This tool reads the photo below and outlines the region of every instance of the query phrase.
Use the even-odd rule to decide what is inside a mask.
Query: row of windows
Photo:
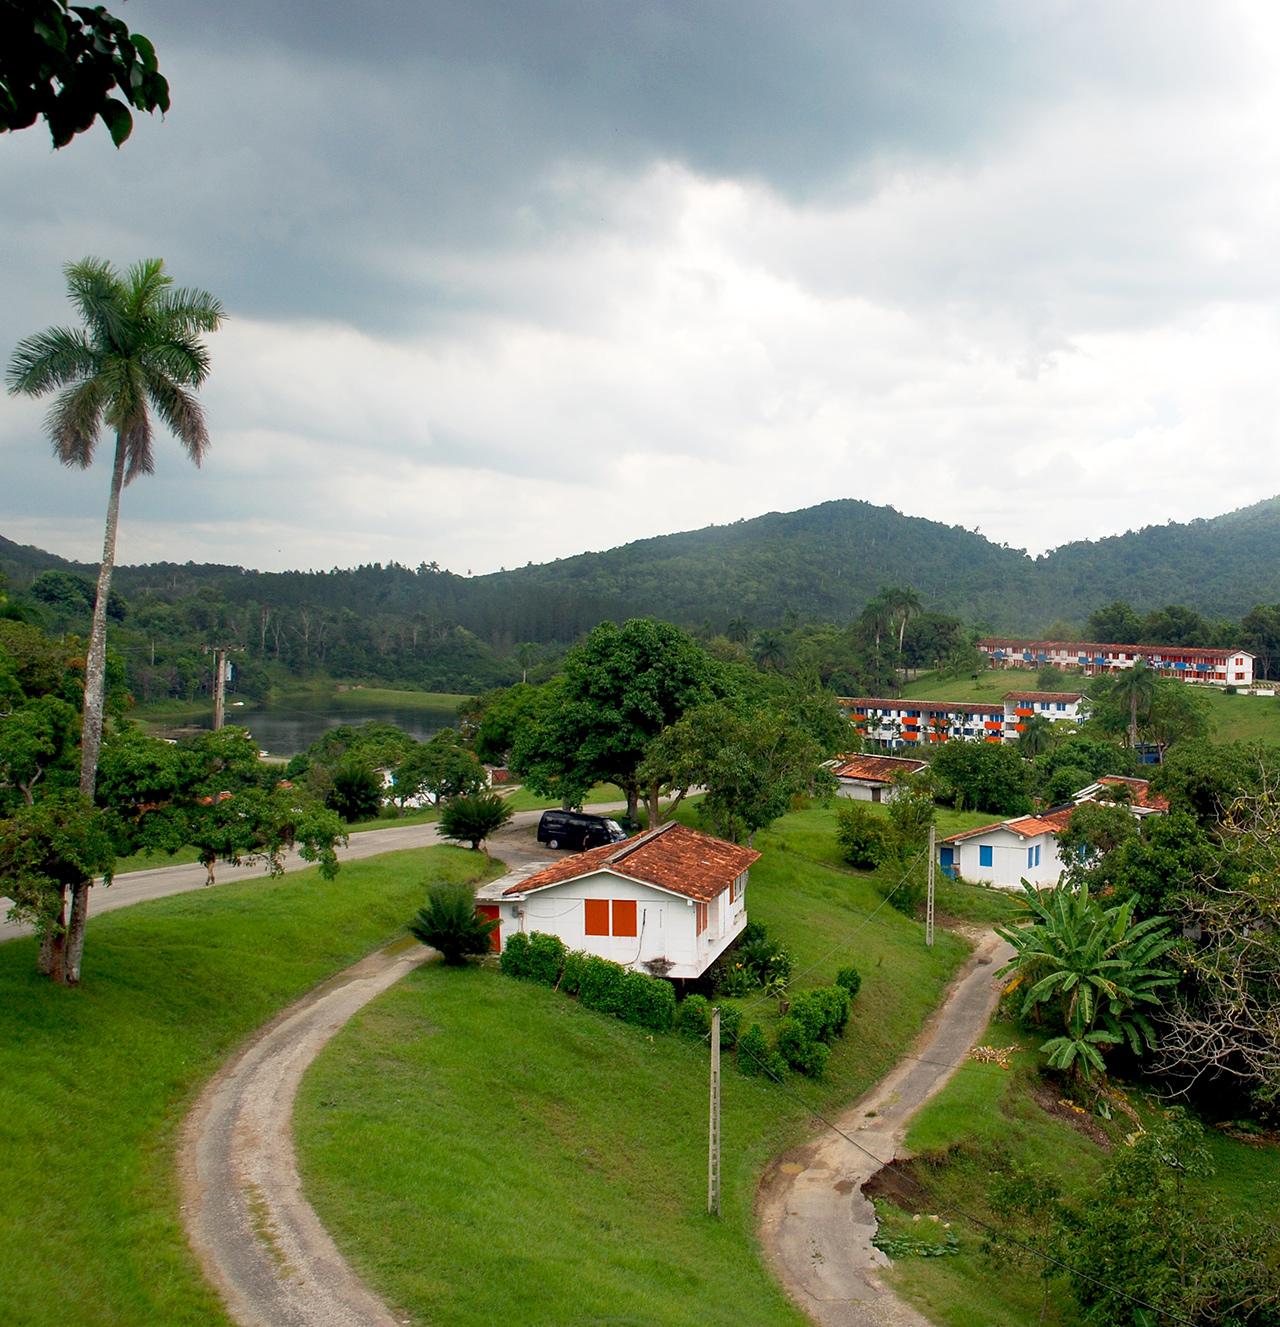
[[[979,845],[979,867],[993,867],[993,847],[989,845]],[[1040,865],[1041,845],[1035,845],[1027,848],[1027,868],[1031,869]]]

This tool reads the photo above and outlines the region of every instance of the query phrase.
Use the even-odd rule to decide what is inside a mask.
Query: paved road
[[[927,1319],[893,1295],[875,1273],[889,1262],[871,1243],[877,1227],[874,1208],[860,1188],[884,1164],[896,1156],[912,1116],[947,1083],[983,1031],[999,1000],[1000,984],[993,975],[1015,953],[1011,947],[987,931],[912,1052],[861,1100],[835,1120],[837,1128],[857,1139],[863,1153],[834,1130],[778,1159],[762,1183],[760,1199],[761,1238],[775,1272],[799,1306],[822,1327],[932,1327]]]
[[[175,866],[164,866],[117,876],[110,887],[91,889],[89,897],[89,919],[99,914],[140,902],[204,888],[206,876],[204,867],[197,863]],[[360,860],[387,852],[435,845],[441,842],[435,823],[395,826],[351,834],[348,847],[337,850],[341,862]],[[527,840],[527,830],[536,824],[541,814],[538,810],[515,813],[509,827],[490,840],[490,849],[500,856],[504,855],[504,847]],[[263,876],[266,868],[259,865],[237,867],[219,865],[216,869],[217,885]],[[0,942],[31,933],[32,927],[0,921]],[[286,855],[286,871],[295,871],[309,867],[294,851]],[[619,810],[617,805],[602,805],[585,808],[596,814]],[[0,897],[0,918],[7,912],[9,901]]]

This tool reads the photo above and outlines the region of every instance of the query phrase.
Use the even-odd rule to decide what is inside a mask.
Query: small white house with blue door
[[[940,844],[940,866],[949,876],[973,883],[983,883],[1001,888],[1017,889],[1024,879],[1034,886],[1054,886],[1067,866],[1059,854],[1056,834],[1069,824],[1074,805],[1035,815],[1014,818],[951,836]]]

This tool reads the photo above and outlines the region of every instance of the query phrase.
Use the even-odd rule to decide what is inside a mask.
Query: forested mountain
[[[1216,620],[1241,617],[1255,605],[1280,603],[1280,497],[1213,519],[1151,527],[1096,541],[1077,541],[1036,559],[970,531],[853,499],[635,542],[619,548],[477,577],[463,577],[425,561],[415,568],[378,564],[326,572],[264,573],[233,566],[158,563],[117,569],[117,642],[131,657],[134,680],[144,677],[137,651],[146,649],[148,668],[169,669],[161,689],[175,694],[173,650],[181,643],[187,657],[182,669],[200,671],[192,645],[226,637],[246,647],[245,663],[385,679],[444,689],[473,689],[511,679],[519,670],[510,653],[521,642],[563,647],[604,619],[649,615],[721,633],[731,621],[755,631],[812,617],[842,626],[857,616],[882,584],[911,585],[928,608],[1003,633],[1037,632],[1056,619],[1083,625],[1090,612],[1121,598],[1139,612],[1176,602]],[[52,570],[34,589],[60,629],[74,629],[84,609],[75,579],[92,575],[94,568],[0,538],[0,568],[18,593]]]

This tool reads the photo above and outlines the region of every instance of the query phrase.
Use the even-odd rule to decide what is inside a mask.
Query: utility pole
[[[721,1211],[720,1160],[720,1009],[716,1006],[712,1011],[708,1175],[708,1213],[719,1218]]]
[[[240,647],[206,646],[204,651],[213,655],[214,680],[213,687],[214,707],[213,730],[218,731],[225,725],[225,694],[230,666],[229,656],[233,651],[238,652]]]
[[[935,878],[936,834],[936,827],[931,825],[929,831],[927,882],[926,935],[926,945],[931,948],[934,943]]]

